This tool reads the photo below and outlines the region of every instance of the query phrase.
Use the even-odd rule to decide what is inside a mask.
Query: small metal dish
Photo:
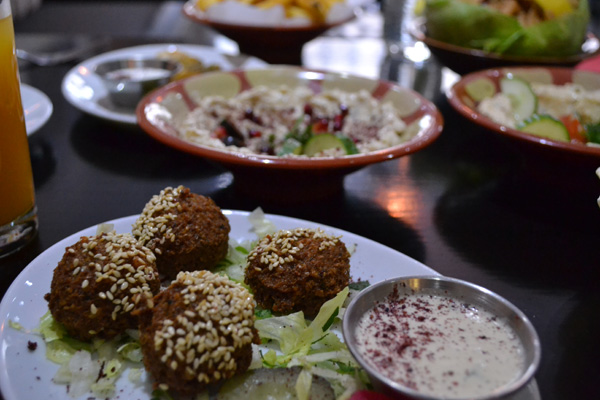
[[[153,90],[170,82],[171,78],[181,70],[182,66],[178,63],[170,60],[148,59],[140,59],[133,58],[127,59],[114,60],[101,63],[95,67],[95,72],[102,80],[114,105],[127,108],[135,108],[139,101],[147,94]]]
[[[498,295],[484,288],[461,280],[438,276],[415,276],[394,278],[377,283],[365,289],[356,296],[349,305],[343,317],[343,334],[345,342],[358,363],[363,367],[370,379],[373,386],[376,390],[394,397],[430,400],[453,398],[444,396],[438,397],[423,393],[399,383],[389,378],[375,368],[364,358],[358,348],[358,343],[356,331],[362,317],[378,303],[386,300],[393,292],[402,295],[430,294],[436,296],[448,297],[473,307],[486,310],[500,319],[504,320],[514,332],[522,344],[524,361],[522,370],[516,379],[493,390],[488,394],[477,397],[468,397],[472,400],[485,400],[502,398],[510,395],[525,387],[533,377],[539,365],[541,354],[541,347],[538,336],[533,326],[526,316],[512,304]]]

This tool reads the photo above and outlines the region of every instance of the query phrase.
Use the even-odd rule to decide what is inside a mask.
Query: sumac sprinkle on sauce
[[[394,381],[424,394],[449,398],[464,398],[485,395],[515,380],[524,368],[524,351],[522,343],[505,321],[486,310],[445,296],[427,292],[411,293],[400,292],[397,286],[391,294],[364,315],[356,328],[356,333],[359,353],[373,368]]]

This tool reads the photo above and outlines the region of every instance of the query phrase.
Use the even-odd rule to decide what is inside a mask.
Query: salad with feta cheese
[[[560,85],[527,81],[511,74],[507,74],[499,80],[500,90],[496,93],[494,83],[484,78],[471,82],[465,89],[474,100],[478,101],[477,110],[498,124],[552,140],[582,144],[592,146],[600,146],[600,90],[589,90],[576,83],[567,83]]]

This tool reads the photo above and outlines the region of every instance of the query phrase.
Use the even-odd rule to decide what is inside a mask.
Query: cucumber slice
[[[520,122],[532,117],[537,112],[538,101],[537,97],[532,90],[528,82],[519,78],[511,78],[505,77],[500,80],[500,84],[501,92],[509,98],[514,112],[515,121]]]
[[[468,83],[465,88],[466,93],[470,96],[473,101],[477,102],[481,101],[486,98],[492,97],[496,92],[496,88],[494,84],[490,79],[486,78],[480,78]]]
[[[549,116],[536,116],[524,122],[518,127],[521,131],[553,140],[566,142],[570,142],[570,136],[567,129],[563,123]]]
[[[278,156],[282,156],[288,154],[293,154],[297,155],[302,154],[302,143],[294,138],[287,138],[284,142],[278,154]]]
[[[360,152],[359,151],[354,142],[348,137],[340,133],[337,133],[336,136],[343,144],[346,151],[347,155],[357,154]]]
[[[321,134],[313,136],[305,145],[304,148],[304,154],[309,156],[313,156],[325,150],[337,148],[343,150],[345,154],[347,152],[343,142],[339,138],[332,134]]]

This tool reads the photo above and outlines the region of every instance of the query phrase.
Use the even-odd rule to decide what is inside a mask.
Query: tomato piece
[[[321,120],[317,122],[312,125],[312,132],[315,134],[324,133],[329,132],[329,121],[326,119],[321,119]]]
[[[587,142],[585,134],[585,129],[577,117],[570,115],[565,115],[560,118],[560,120],[565,126],[569,134],[570,138],[572,142],[583,143],[583,144]]]
[[[260,137],[262,136],[262,132],[257,130],[250,130],[249,133],[248,132],[250,138],[255,138]]]
[[[228,136],[226,129],[222,126],[220,125],[214,130],[212,136],[218,139],[222,140]]]

